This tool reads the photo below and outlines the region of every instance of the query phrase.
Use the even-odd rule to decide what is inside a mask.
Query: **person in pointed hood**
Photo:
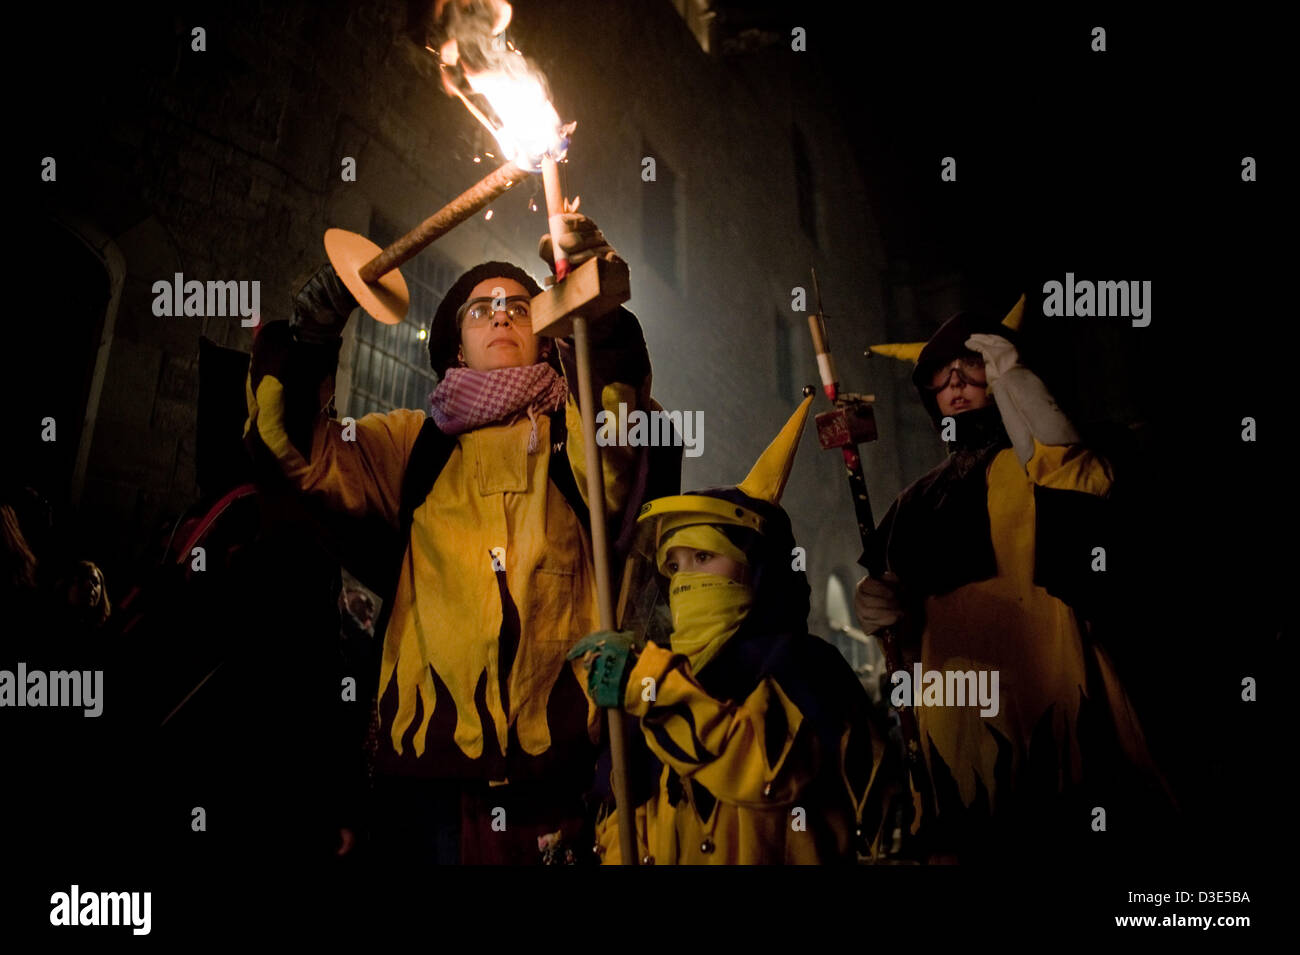
[[[597,705],[620,707],[640,719],[641,737],[655,761],[648,798],[634,799],[639,860],[647,864],[731,864],[852,862],[862,841],[874,838],[880,820],[864,817],[864,796],[883,755],[883,734],[872,724],[869,698],[849,665],[832,645],[806,632],[810,590],[804,572],[794,569],[795,542],[789,518],[779,504],[812,398],[806,398],[742,483],[652,500],[641,509],[640,555],[667,581],[672,624],[666,646],[650,639],[640,646],[631,631],[593,633],[569,654],[588,666],[588,690]],[[606,864],[620,861],[616,811],[599,824],[597,850]]]
[[[933,857],[957,860],[1060,853],[1067,843],[1080,850],[1090,835],[1088,808],[1133,798],[1148,805],[1161,804],[1163,783],[1150,761],[1139,722],[1105,652],[1089,639],[1087,617],[1104,604],[1104,555],[1107,541],[1105,500],[1113,481],[1109,463],[1088,450],[1041,380],[1020,361],[1014,328],[1023,309],[1023,297],[1007,320],[974,311],[952,316],[924,346],[876,346],[872,351],[916,360],[912,381],[949,450],[946,460],[905,489],[891,506],[862,557],[869,574],[858,585],[854,606],[865,633],[893,628],[904,658],[891,702],[913,706],[933,789],[934,818],[912,820]],[[912,684],[917,662],[923,674],[956,672],[999,675],[997,705],[984,707],[933,701]]]

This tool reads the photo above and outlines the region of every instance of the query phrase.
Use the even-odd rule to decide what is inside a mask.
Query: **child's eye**
[[[676,573],[678,569],[678,564],[672,561],[668,561],[665,566],[672,573]]]
[[[701,551],[696,553],[695,558],[698,563],[707,563],[714,555],[709,552],[705,552]]]

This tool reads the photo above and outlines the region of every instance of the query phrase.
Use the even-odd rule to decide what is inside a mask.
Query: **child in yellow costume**
[[[651,796],[636,808],[638,856],[645,864],[804,864],[854,861],[863,826],[864,794],[884,752],[869,722],[869,700],[851,668],[835,648],[806,631],[810,591],[803,571],[792,570],[794,541],[788,517],[778,505],[811,400],[807,398],[740,487],[720,487],[652,501],[641,510],[642,551],[669,582],[673,627],[668,647],[649,641],[638,653],[628,632],[597,632],[580,642],[569,655],[589,663],[588,689],[599,706],[619,706],[639,719],[644,741],[660,765]],[[616,811],[598,826],[597,850],[606,864],[620,862]],[[867,842],[875,835],[877,821],[867,821]]]
[[[525,271],[507,262],[477,265],[453,284],[434,317],[429,338],[430,361],[441,377],[427,408],[368,415],[344,428],[330,409],[341,329],[357,303],[328,266],[299,293],[292,322],[267,324],[254,342],[248,385],[247,440],[256,456],[281,474],[293,492],[349,519],[378,518],[395,531],[401,561],[387,619],[379,678],[375,832],[379,851],[412,862],[540,862],[537,838],[559,831],[567,841],[578,838],[595,752],[591,737],[594,715],[565,653],[596,621],[594,573],[586,527],[585,472],[576,399],[567,384],[574,371],[569,343],[538,337],[531,330],[530,299],[541,290]],[[591,324],[591,349],[596,392],[608,412],[649,407],[650,364],[640,327],[632,313],[622,309]],[[603,460],[610,525],[634,507],[633,484],[645,484],[646,448],[609,448]],[[615,256],[594,223],[573,212],[561,241],[573,265],[593,256]],[[412,475],[423,471],[429,482],[409,501]],[[550,263],[550,238],[543,237],[542,258]],[[294,732],[311,732],[310,716]]]

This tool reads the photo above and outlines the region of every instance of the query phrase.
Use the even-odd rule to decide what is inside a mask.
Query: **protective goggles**
[[[514,296],[503,299],[488,297],[483,297],[471,299],[461,306],[457,313],[458,326],[480,327],[489,323],[497,312],[504,311],[513,323],[523,325],[531,325],[530,300],[529,296]]]
[[[964,357],[953,360],[931,374],[928,390],[934,394],[948,387],[953,373],[957,374],[960,384],[983,388],[988,387],[982,357]]]

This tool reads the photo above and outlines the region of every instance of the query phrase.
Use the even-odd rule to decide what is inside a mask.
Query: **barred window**
[[[429,365],[427,334],[437,307],[446,291],[462,271],[454,262],[430,247],[400,267],[412,299],[404,322],[397,325],[386,325],[365,317],[358,324],[349,413],[358,417],[371,412],[385,412],[400,408],[423,408],[437,380]],[[403,231],[378,213],[373,213],[369,233],[371,239],[382,247],[396,239]]]

